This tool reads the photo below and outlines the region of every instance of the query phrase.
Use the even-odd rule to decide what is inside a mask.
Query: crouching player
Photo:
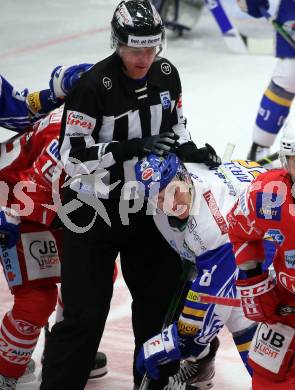
[[[240,193],[257,176],[265,170],[256,163],[243,161],[225,163],[215,170],[210,170],[202,164],[182,164],[174,154],[168,154],[164,159],[151,154],[136,164],[136,178],[145,191],[145,196],[156,204],[157,212],[154,218],[156,225],[167,240],[182,257],[196,263],[197,275],[189,291],[180,317],[177,324],[172,324],[160,334],[145,343],[137,359],[138,368],[142,371],[146,370],[151,377],[156,377],[159,364],[175,359],[187,359],[181,367],[179,373],[170,379],[169,389],[177,388],[178,383],[186,382],[188,387],[191,383],[201,389],[212,387],[212,379],[214,375],[214,359],[218,344],[216,337],[225,323],[231,333],[241,357],[249,372],[251,371],[247,364],[248,348],[256,328],[256,324],[244,316],[243,309],[200,303],[196,300],[197,293],[227,297],[237,297],[235,282],[238,271],[229,238],[226,216],[235,203]],[[164,341],[164,334],[170,336]]]
[[[235,283],[238,270],[236,266],[232,246],[229,241],[226,214],[231,209],[240,193],[257,176],[265,170],[256,163],[243,161],[225,163],[215,170],[210,170],[202,164],[182,164],[174,154],[168,154],[164,159],[151,155],[136,163],[136,178],[144,187],[146,197],[156,204],[157,212],[154,218],[158,228],[167,240],[182,257],[195,262],[197,270],[197,276],[193,282],[177,324],[172,324],[159,335],[145,343],[137,359],[138,368],[149,373],[153,377],[157,376],[158,365],[168,360],[190,358],[183,363],[178,374],[170,379],[171,389],[172,383],[186,382],[201,388],[211,388],[214,374],[214,359],[218,344],[216,337],[225,323],[231,333],[241,357],[247,368],[251,372],[247,364],[248,348],[256,328],[256,324],[244,316],[242,309],[201,303],[197,303],[196,294],[200,293],[225,297],[237,297]],[[169,353],[165,348],[162,337],[167,333],[171,336]],[[156,338],[159,342],[157,348],[151,347]]]

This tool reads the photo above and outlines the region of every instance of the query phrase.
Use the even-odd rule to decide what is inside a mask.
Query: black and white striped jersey
[[[122,70],[122,63],[120,57],[115,53],[109,57],[99,62],[83,75],[71,91],[66,100],[62,124],[60,143],[61,160],[68,176],[76,180],[72,181],[71,188],[80,192],[92,193],[101,198],[116,198],[120,196],[121,187],[126,181],[135,180],[134,165],[138,158],[133,156],[128,160],[120,163],[116,162],[112,150],[114,143],[120,147],[128,148],[128,140],[145,137],[172,130],[180,136],[180,144],[190,141],[190,136],[185,126],[185,119],[182,113],[181,85],[177,69],[167,60],[163,58],[153,63],[148,73],[146,83],[141,86],[126,77]],[[94,171],[96,175],[88,175]]]

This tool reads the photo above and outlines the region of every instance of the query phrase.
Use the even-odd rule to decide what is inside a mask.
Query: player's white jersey
[[[185,165],[191,176],[194,188],[194,194],[193,203],[187,223],[184,229],[172,227],[167,216],[160,211],[154,216],[155,223],[160,231],[173,248],[183,257],[194,262],[196,256],[200,256],[209,250],[213,250],[229,242],[226,216],[235,203],[241,191],[245,189],[253,179],[266,170],[256,163],[242,160],[238,160],[227,163],[223,163],[218,169],[210,170],[205,164],[190,163]]]

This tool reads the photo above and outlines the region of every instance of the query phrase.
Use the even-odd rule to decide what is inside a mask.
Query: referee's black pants
[[[129,216],[129,226],[123,225],[119,213],[119,202],[115,200],[104,200],[103,203],[111,222],[111,228],[98,215],[92,228],[81,235],[65,228],[63,243],[63,251],[61,273],[61,288],[64,306],[64,320],[53,327],[45,349],[45,357],[43,365],[41,390],[81,390],[85,387],[103,332],[113,291],[113,281],[114,263],[119,252],[120,253],[123,276],[132,296],[132,321],[135,338],[135,357],[143,342],[160,331],[170,301],[181,273],[181,262],[178,255],[169,245],[159,232],[154,224],[152,216],[147,216],[145,209]],[[86,226],[93,219],[95,211],[91,206],[84,205],[68,215],[77,226]],[[174,374],[177,364],[168,364],[161,369],[161,380],[152,384],[152,389],[161,389],[169,374]],[[133,366],[134,382],[139,385],[142,378]]]

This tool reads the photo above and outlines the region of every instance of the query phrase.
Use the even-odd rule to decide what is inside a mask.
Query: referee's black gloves
[[[206,143],[204,147],[198,149],[194,142],[190,141],[179,146],[175,153],[176,153],[179,158],[184,162],[204,163],[211,168],[216,168],[221,164],[221,160],[212,146]]]
[[[141,140],[140,151],[140,155],[145,155],[149,153],[153,153],[157,155],[161,156],[169,152],[174,152],[179,145],[177,141],[179,138],[179,136],[173,132],[165,132],[157,135],[146,137]]]
[[[106,149],[105,153],[112,152],[114,158],[117,163],[121,163],[134,157],[138,157],[140,158],[147,154],[151,152],[157,155],[162,156],[166,153],[171,152],[175,152],[179,145],[178,141],[179,137],[178,135],[171,131],[155,135],[142,138],[136,138],[124,141],[118,142],[113,142],[108,145]]]

